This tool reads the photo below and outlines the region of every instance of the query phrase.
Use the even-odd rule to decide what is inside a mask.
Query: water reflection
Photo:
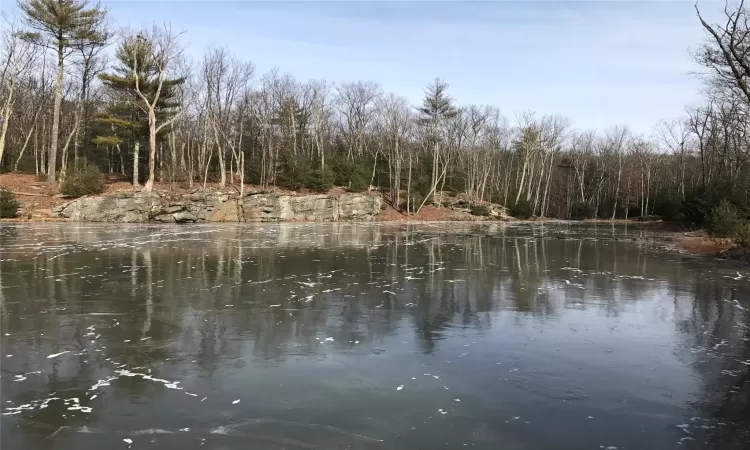
[[[651,232],[625,226],[421,224],[292,224],[251,227],[98,226],[62,224],[0,226],[0,324],[2,328],[2,443],[12,448],[99,448],[117,443],[138,448],[230,448],[250,442],[260,448],[424,448],[436,446],[502,448],[745,448],[748,444],[748,274],[746,267],[658,252],[647,239]]]

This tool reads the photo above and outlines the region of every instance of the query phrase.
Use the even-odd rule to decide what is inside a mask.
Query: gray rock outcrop
[[[135,191],[127,191],[114,194],[79,198],[53,209],[53,213],[61,217],[83,222],[162,223],[244,222],[308,221],[312,222],[331,221],[371,221],[380,213],[382,199],[379,195],[350,193],[338,195],[310,195],[296,196],[272,194],[253,194],[237,199],[228,194],[214,191],[197,191],[189,194],[179,195],[157,192],[147,193]]]

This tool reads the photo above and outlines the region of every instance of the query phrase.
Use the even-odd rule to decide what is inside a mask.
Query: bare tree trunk
[[[407,209],[407,215],[409,215],[411,211],[411,191],[412,169],[412,155],[410,151],[409,156],[408,172],[407,187],[407,201],[406,205]]]
[[[15,162],[13,169],[14,173],[18,171],[18,166],[25,151],[32,135],[32,134],[37,126],[33,125],[27,134],[23,145]]]
[[[121,148],[120,145],[117,145],[118,154],[120,165],[120,171],[121,175],[125,176],[126,174],[125,164],[124,153]]]
[[[615,220],[616,216],[618,201],[620,189],[620,185],[622,172],[622,156],[618,154],[618,172],[616,184],[616,188],[615,192],[613,210],[611,220]]]
[[[400,194],[401,172],[401,157],[399,149],[399,143],[397,139],[395,144],[396,150],[396,157],[394,163],[393,173],[392,186],[391,200],[395,209],[399,210],[400,200]]]
[[[528,159],[525,155],[524,157],[523,164],[522,168],[521,177],[515,201],[515,204],[518,204],[519,201],[522,193],[528,164]]]
[[[175,134],[173,130],[169,134],[170,150],[171,159],[170,170],[170,183],[174,183],[176,179],[176,176],[178,168],[178,164],[176,143]]]
[[[433,156],[432,179],[432,185],[430,195],[434,196],[433,197],[433,202],[437,202],[436,195],[436,190],[438,182],[438,169],[439,147],[439,141],[437,141],[437,137],[435,137],[436,140],[433,151]],[[422,203],[423,206],[426,200],[426,199]]]
[[[554,151],[550,151],[550,161],[547,174],[544,192],[543,193],[542,208],[541,212],[542,216],[547,216],[549,205],[549,200],[551,179],[554,166]]]
[[[219,139],[217,126],[214,120],[212,120],[212,125],[214,133],[214,137],[217,148],[220,171],[220,187],[225,187],[226,183],[225,153]]]
[[[137,138],[134,143],[133,152],[133,178],[132,183],[134,187],[139,187],[139,170],[140,148],[140,138]]]
[[[155,177],[156,142],[156,120],[154,108],[150,107],[148,114],[149,136],[149,172],[148,179],[143,190],[146,192],[153,192]]]
[[[380,150],[378,150],[380,149],[376,150],[373,167],[371,179],[368,187],[368,191],[372,189],[376,172],[377,162],[378,157]]]
[[[58,45],[57,54],[58,58],[57,63],[57,70],[56,85],[53,110],[53,118],[51,131],[50,144],[48,156],[47,171],[48,178],[47,181],[50,185],[56,185],[56,165],[59,129],[63,87],[64,65],[63,42],[61,39]]]
[[[7,97],[1,115],[3,120],[2,124],[2,128],[0,130],[0,164],[2,163],[8,127],[9,125],[14,92],[15,88],[15,76],[11,75],[12,77],[9,85]]]
[[[39,133],[34,132],[34,156],[35,174],[38,178],[40,172],[39,168],[38,145],[38,140],[39,142],[38,135]],[[42,122],[42,129],[44,126],[44,119]]]
[[[79,122],[77,113],[74,119],[74,128],[68,136],[66,140],[65,144],[62,150],[61,164],[60,177],[61,180],[64,180],[66,173],[67,167],[68,153],[68,149],[71,142],[77,133],[78,129]]]
[[[539,206],[539,214],[541,215],[544,213],[541,211],[540,198],[540,193],[542,184],[545,165],[544,160],[544,155],[540,155],[541,159],[541,165],[539,175],[539,179],[537,183],[536,191],[534,201],[534,211],[536,211]]]
[[[208,160],[206,164],[205,169],[203,180],[203,189],[207,188],[206,187],[208,175],[208,171],[210,166],[210,162],[212,155],[213,152],[209,152],[208,155]]]
[[[188,181],[189,187],[192,191],[194,179],[194,160],[193,160],[191,140],[188,140],[187,146],[188,168]]]
[[[244,153],[240,151],[239,157],[240,155],[239,167],[240,165],[240,181],[239,198],[242,198],[244,195],[244,186],[245,160]]]

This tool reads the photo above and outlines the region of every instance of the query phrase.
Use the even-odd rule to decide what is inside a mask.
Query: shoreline
[[[230,210],[218,215],[219,221],[208,220],[204,213],[200,223],[256,224],[261,223],[360,223],[405,225],[416,224],[537,224],[628,225],[660,233],[658,237],[642,237],[663,250],[694,256],[750,261],[750,253],[735,248],[731,240],[714,238],[699,230],[690,230],[682,224],[657,220],[619,219],[590,219],[576,220],[541,217],[522,220],[510,217],[503,206],[487,204],[495,208],[494,217],[474,216],[456,197],[454,206],[425,205],[419,214],[408,216],[393,208],[382,194],[376,192],[348,193],[345,189],[337,187],[323,193],[277,189],[259,196],[296,198],[309,197],[313,204],[303,205],[302,211],[280,214],[278,206],[265,202],[254,206],[256,214],[237,220],[225,220],[229,217],[246,210],[249,205],[239,205],[257,193],[234,199],[237,193],[232,186],[207,185],[206,189],[193,190],[158,182],[152,194],[144,194],[123,181],[109,180],[106,191],[99,195],[82,197],[78,199],[61,197],[57,189],[37,180],[30,174],[3,174],[0,184],[18,193],[17,198],[21,204],[20,217],[0,219],[0,224],[43,223],[134,223],[127,220],[90,220],[84,215],[63,218],[60,208],[83,199],[119,198],[130,196],[154,196],[163,198],[163,206],[171,207],[175,202],[185,204],[183,210],[170,218],[168,210],[159,218],[143,220],[144,210],[138,223],[157,224],[179,223],[179,215],[195,213],[196,207],[193,196],[221,197]],[[313,197],[327,197],[335,201],[343,196],[356,201],[345,206],[346,210],[330,212],[330,206],[319,207]],[[112,204],[95,211],[118,215],[117,206]],[[379,197],[380,201],[372,204],[362,203],[368,197]],[[260,192],[257,187],[246,185],[246,192]],[[198,209],[205,213],[205,205],[199,204]],[[231,208],[235,202],[242,208]],[[268,214],[272,205],[275,213]]]
[[[642,242],[647,242],[662,250],[689,256],[716,258],[737,261],[750,261],[750,254],[740,251],[736,251],[731,239],[711,237],[703,230],[686,231],[685,227],[678,223],[658,221],[643,221],[628,219],[596,219],[576,220],[554,219],[511,219],[494,220],[481,217],[471,220],[431,219],[408,219],[405,215],[403,220],[376,219],[365,221],[349,220],[325,221],[285,220],[269,222],[220,222],[202,223],[197,225],[260,225],[292,223],[297,224],[348,224],[395,225],[426,225],[430,224],[461,225],[510,225],[554,223],[563,224],[631,225],[642,229],[659,232],[659,236],[637,238]],[[78,221],[66,218],[22,218],[0,219],[0,224],[70,223],[79,224],[103,224],[103,222],[87,221]],[[120,223],[124,225],[169,225],[157,223]]]

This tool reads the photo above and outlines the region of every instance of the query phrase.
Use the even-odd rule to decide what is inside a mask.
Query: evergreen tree
[[[446,94],[447,89],[449,85],[437,77],[427,88],[423,102],[422,107],[418,108],[422,116],[421,121],[434,127],[439,126],[444,120],[455,117],[459,112],[453,105],[453,99]]]
[[[116,147],[121,151],[126,151],[120,146],[129,146],[132,150],[133,161],[132,178],[134,187],[139,184],[139,170],[141,166],[140,147],[143,136],[147,133],[147,124],[145,116],[133,103],[131,99],[122,94],[117,94],[115,101],[107,106],[106,111],[96,116],[94,120],[96,127],[93,141],[95,145]]]
[[[25,15],[25,23],[33,30],[24,34],[25,38],[37,44],[55,51],[57,58],[57,73],[51,133],[51,142],[48,157],[48,182],[53,185],[56,181],[56,165],[63,83],[64,67],[65,58],[75,49],[87,44],[100,43],[105,40],[107,35],[101,30],[106,14],[106,10],[101,8],[99,4],[90,7],[88,0],[19,0],[18,5]]]
[[[436,196],[437,186],[440,180],[445,174],[440,175],[439,167],[441,131],[445,121],[458,115],[458,111],[453,105],[453,99],[445,94],[449,85],[437,77],[427,88],[422,107],[418,108],[421,115],[420,122],[429,127],[429,133],[430,137],[433,141],[432,184],[430,192],[433,196],[433,202],[440,203]],[[425,198],[420,207],[427,201],[429,194]]]
[[[101,145],[118,145],[129,143],[133,151],[133,185],[139,185],[140,145],[142,139],[148,139],[150,131],[148,105],[155,104],[155,119],[164,125],[155,130],[156,135],[162,135],[171,131],[172,121],[181,104],[175,101],[178,87],[185,82],[185,78],[169,79],[160,79],[163,75],[153,57],[154,51],[152,42],[139,35],[122,41],[116,52],[117,63],[112,73],[101,74],[99,79],[116,94],[117,101],[110,105],[105,112],[97,117],[97,122],[105,126],[101,133],[95,138],[95,142]],[[148,103],[144,102],[141,94],[145,97]]]

